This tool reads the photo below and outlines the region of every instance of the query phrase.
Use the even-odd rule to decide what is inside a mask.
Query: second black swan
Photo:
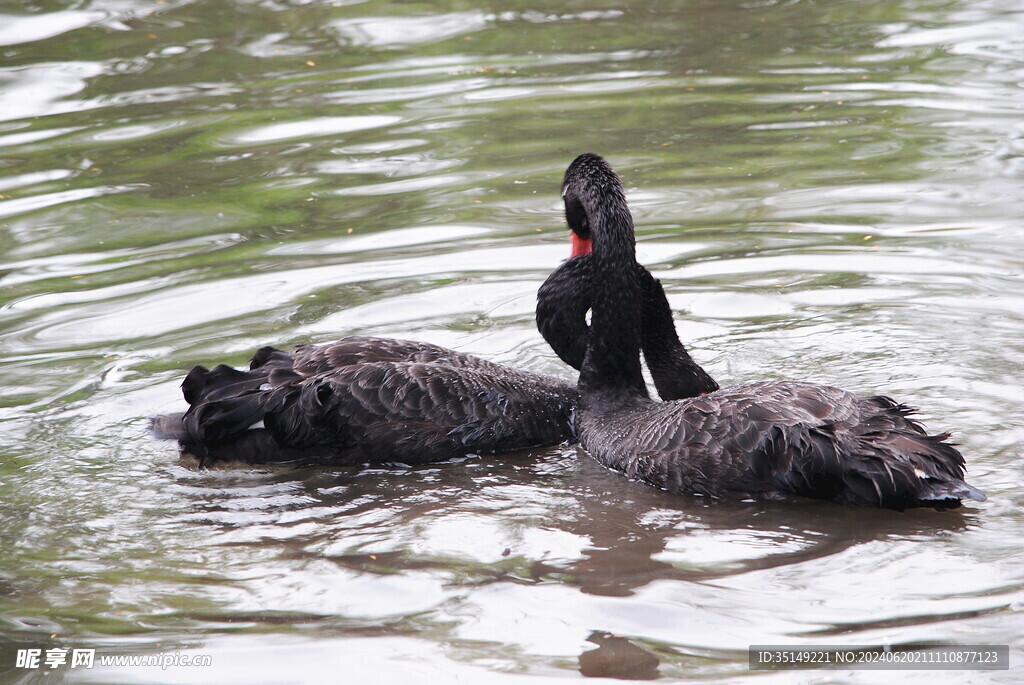
[[[965,499],[984,501],[985,495],[965,482],[964,457],[949,443],[947,434],[930,436],[910,417],[911,409],[884,396],[860,397],[839,388],[797,381],[766,381],[742,385],[678,401],[656,402],[649,398],[641,371],[639,352],[646,337],[642,327],[642,281],[637,270],[633,224],[619,178],[603,158],[586,153],[574,160],[565,173],[562,191],[566,216],[576,242],[592,241],[590,292],[592,319],[579,377],[580,406],[574,418],[582,447],[602,463],[633,478],[673,492],[735,498],[798,495],[844,503],[902,510],[911,507],[955,508]]]
[[[421,463],[443,461],[471,454],[494,454],[521,451],[575,440],[571,416],[578,399],[576,385],[564,379],[526,372],[428,343],[372,337],[350,337],[331,344],[302,346],[290,354],[268,346],[256,352],[247,371],[220,364],[211,370],[198,365],[188,373],[181,387],[189,410],[153,419],[153,431],[157,437],[177,440],[182,450],[199,458],[202,467],[216,461],[350,463],[380,462]],[[590,256],[574,253],[543,285],[538,296],[538,325],[557,354],[579,369],[588,331],[584,316],[588,305]],[[650,330],[647,357],[664,398],[681,398],[717,389],[717,384],[691,359],[675,336],[671,311],[660,284],[640,267],[646,305],[643,327]],[[662,343],[666,329],[675,343]]]

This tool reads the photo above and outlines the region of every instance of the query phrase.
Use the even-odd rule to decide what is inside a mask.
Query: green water
[[[102,0],[0,5],[0,682],[33,682],[544,682],[588,675],[660,677],[699,682],[1011,682],[1024,676],[1024,494],[1024,389],[1024,11],[998,0],[926,1],[444,3]],[[638,231],[638,257],[663,281],[692,354],[724,385],[769,377],[815,380],[913,403],[932,431],[950,430],[968,458],[970,480],[991,498],[953,513],[860,511],[819,503],[716,503],[654,491],[605,471],[573,447],[412,469],[198,469],[147,433],[148,416],[185,408],[177,386],[192,364],[244,363],[254,349],[365,334],[427,340],[535,371],[573,378],[533,329],[535,289],[568,252],[558,192],[564,166],[585,150],[601,153],[622,173]],[[929,642],[1010,644],[1012,672],[751,672],[745,651],[750,644],[898,645]],[[96,649],[96,667],[18,668],[18,649]],[[212,667],[100,666],[99,656],[174,653],[212,656]]]

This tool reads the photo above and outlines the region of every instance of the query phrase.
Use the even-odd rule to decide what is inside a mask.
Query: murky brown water
[[[725,682],[1016,682],[1024,677],[1024,465],[1024,236],[1024,12],[1000,1],[543,3],[147,2],[101,0],[0,6],[0,681],[93,682],[534,682],[595,675]],[[192,364],[243,363],[254,348],[367,334],[427,340],[537,371],[572,377],[533,330],[535,288],[568,252],[557,189],[566,164],[581,151],[601,152],[623,174],[638,228],[638,256],[663,280],[694,355],[723,383],[790,376],[892,395],[919,406],[930,429],[953,431],[988,502],[945,513],[861,511],[815,502],[724,503],[674,496],[623,480],[572,448],[416,468],[199,469],[146,434],[147,416],[183,408],[177,386]],[[902,645],[928,642],[1010,644],[1011,672],[752,672],[748,644]],[[17,668],[18,649],[97,649],[96,667]],[[174,654],[211,655],[209,667],[100,666],[99,655]]]

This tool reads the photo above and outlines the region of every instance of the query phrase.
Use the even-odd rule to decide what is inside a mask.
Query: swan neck
[[[641,285],[635,259],[635,249],[632,219],[620,191],[609,196],[600,196],[589,210],[593,243],[592,256],[594,270],[591,335],[579,383],[585,401],[603,398],[617,402],[629,397],[648,397],[640,366],[641,326]]]

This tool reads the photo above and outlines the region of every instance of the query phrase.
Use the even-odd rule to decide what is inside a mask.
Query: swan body
[[[181,386],[189,408],[186,412],[155,418],[152,427],[156,437],[177,440],[183,451],[199,457],[201,467],[220,460],[259,463],[300,461],[332,464],[397,462],[410,464],[443,461],[471,454],[501,454],[576,441],[572,417],[579,396],[575,384],[565,379],[526,372],[428,343],[372,337],[349,337],[331,344],[302,346],[290,354],[269,346],[256,352],[247,371],[221,365],[209,370],[199,365],[191,370]],[[538,293],[538,324],[557,353],[579,369],[589,333],[584,316],[590,302],[581,308],[575,299],[589,291],[587,257],[572,257],[552,273]],[[653,332],[650,358],[658,361],[656,373],[665,398],[676,399],[718,388],[677,342],[667,348]],[[660,285],[645,270],[650,313],[645,326],[658,331],[671,324],[671,312]]]
[[[930,436],[909,416],[912,410],[883,395],[863,398],[833,386],[787,381],[765,381],[736,386],[690,400],[627,406],[611,413],[582,411],[578,424],[583,447],[606,466],[670,491],[730,498],[804,496],[850,504],[901,509],[918,506],[956,507],[961,499],[980,499],[982,493],[963,482],[963,457],[941,436]]]
[[[248,372],[221,365],[211,370],[195,366],[181,385],[190,407],[184,414],[158,418],[153,428],[160,437],[178,439],[183,449],[199,457],[203,465],[220,459],[259,463],[303,460],[336,463],[391,462],[418,463],[441,461],[471,454],[497,454],[556,444],[572,437],[571,413],[577,397],[574,385],[562,379],[530,373],[428,343],[369,337],[349,337],[328,345],[301,346],[292,355],[268,346],[256,352]]]
[[[645,336],[642,330],[643,277],[636,266],[633,225],[619,179],[604,159],[590,153],[578,157],[567,169],[563,186],[566,215],[575,240],[592,241],[591,279],[592,321],[579,379],[580,405],[574,419],[582,447],[604,465],[636,479],[673,492],[735,498],[799,495],[843,503],[901,510],[910,507],[955,508],[965,499],[984,500],[984,494],[966,483],[964,457],[949,443],[947,434],[928,436],[920,424],[909,417],[913,410],[884,396],[862,398],[840,388],[795,381],[763,381],[672,402],[656,402],[649,398],[640,370],[639,352]]]

